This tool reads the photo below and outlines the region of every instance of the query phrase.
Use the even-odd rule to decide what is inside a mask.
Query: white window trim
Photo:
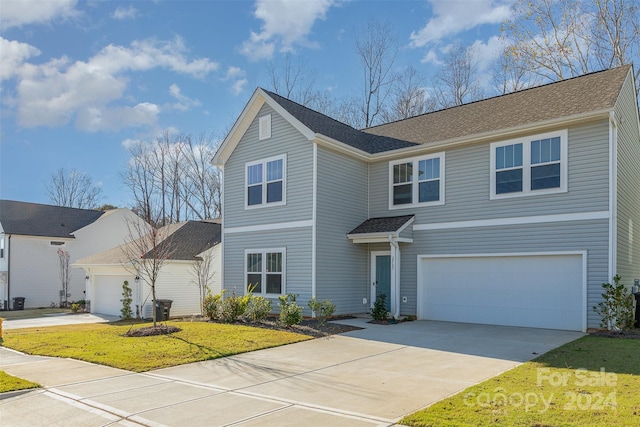
[[[259,117],[259,127],[258,132],[259,134],[258,139],[261,140],[270,139],[272,135],[272,125],[271,114],[267,114]]]
[[[286,205],[287,172],[286,174],[287,166],[287,158],[286,154],[272,157],[245,163],[244,174],[245,174],[244,193],[244,202],[245,210],[257,209],[275,206],[281,206]],[[266,202],[267,190],[267,182],[266,178],[267,170],[267,163],[276,160],[282,160],[283,169],[282,170],[282,201],[268,203]],[[258,164],[262,164],[263,177],[262,186],[262,198],[263,202],[261,204],[253,205],[248,204],[248,168]]]
[[[389,162],[388,192],[389,196],[388,202],[390,210],[395,210],[416,207],[444,205],[445,201],[445,151],[433,154],[396,160]],[[438,201],[426,202],[417,202],[419,193],[418,168],[418,163],[423,160],[435,159],[433,158],[440,158],[439,189],[440,198]],[[409,204],[393,205],[393,190],[394,186],[393,179],[393,169],[394,165],[406,163],[413,163],[413,168],[414,178],[412,182],[412,199],[414,202]]]
[[[259,253],[262,255],[262,282],[263,286],[261,286],[262,292],[254,294],[268,297],[275,298],[281,295],[286,295],[286,248],[283,247],[279,248],[253,249],[245,249],[244,254],[244,259],[243,263],[244,267],[244,284],[245,296],[248,291],[248,274],[247,255]],[[265,267],[266,257],[266,253],[282,253],[282,282],[281,280],[282,285],[281,294],[270,294],[266,293],[266,271]]]
[[[568,131],[565,129],[560,131],[556,131],[533,135],[504,141],[496,142],[490,144],[490,200],[494,200],[541,195],[564,193],[568,191],[567,179],[568,175]],[[531,190],[531,168],[536,165],[531,165],[531,141],[553,137],[560,137],[560,186],[557,188],[538,190]],[[523,160],[522,165],[523,175],[523,190],[519,192],[496,194],[496,148],[521,143],[523,146]]]

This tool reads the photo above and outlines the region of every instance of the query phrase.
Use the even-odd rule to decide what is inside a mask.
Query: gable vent
[[[259,119],[259,140],[262,140],[267,139],[271,137],[271,115],[269,114],[270,115],[261,116]]]

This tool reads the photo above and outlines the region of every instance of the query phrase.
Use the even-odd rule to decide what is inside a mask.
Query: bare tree
[[[471,49],[460,45],[456,45],[451,48],[447,54],[443,64],[436,74],[434,82],[434,90],[438,105],[442,108],[446,108],[460,105],[477,100],[482,98],[483,94],[476,80],[477,71],[476,62],[473,56]]]
[[[409,66],[403,73],[399,75],[392,91],[390,103],[388,108],[383,114],[385,122],[390,122],[420,115],[436,109],[436,99],[429,96],[425,86],[425,80],[413,66]]]
[[[362,116],[363,127],[368,127],[377,123],[383,116],[386,103],[396,78],[393,68],[399,48],[390,22],[381,23],[372,19],[363,27],[357,30],[355,43],[356,51],[361,63],[363,83],[361,95],[359,97],[358,113]]]
[[[69,285],[71,278],[70,253],[60,248],[57,251],[59,262],[59,276],[61,284],[60,299],[60,307],[68,307]]]
[[[61,168],[52,174],[50,182],[45,186],[51,203],[60,206],[84,209],[93,209],[98,205],[100,197],[101,188],[93,183],[92,179],[85,173],[75,170],[67,171],[65,168]]]
[[[514,53],[527,67],[529,71],[551,81],[562,79],[638,61],[640,52],[640,7],[636,0],[595,0],[591,1],[569,0],[519,0],[514,5],[514,18],[505,22],[503,34],[515,48]],[[636,77],[640,77],[640,68],[636,73]]]
[[[316,92],[314,88],[316,78],[314,73],[302,60],[293,60],[291,53],[286,53],[283,57],[270,61],[267,65],[266,69],[268,76],[271,89],[276,93],[286,98],[307,106],[311,104],[316,96]]]
[[[207,249],[201,255],[192,265],[190,271],[194,281],[198,287],[199,290],[201,314],[205,316],[203,304],[206,296],[210,289],[209,284],[213,278],[215,273],[213,262],[214,258],[213,253]]]
[[[517,54],[517,48],[513,46],[506,46],[502,54],[496,63],[493,71],[492,78],[493,86],[497,93],[502,95],[535,86],[540,84],[540,77],[529,72],[527,65],[522,61],[522,57]]]
[[[216,148],[213,137],[201,136],[196,142],[188,135],[166,133],[153,144],[138,142],[129,149],[131,157],[126,169],[122,174],[123,179],[131,191],[135,203],[134,210],[149,223],[159,226],[191,219],[211,219],[220,215],[220,178],[218,170],[210,163]]]
[[[121,246],[122,256],[122,266],[137,277],[150,287],[151,291],[153,308],[153,326],[156,327],[156,302],[157,298],[156,285],[160,272],[173,253],[173,248],[171,242],[171,234],[177,225],[172,224],[161,228],[151,227],[142,221],[127,220],[128,235],[126,243]]]

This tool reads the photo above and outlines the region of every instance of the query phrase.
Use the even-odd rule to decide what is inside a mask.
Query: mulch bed
[[[155,327],[152,326],[134,329],[129,330],[127,333],[123,334],[128,337],[141,337],[150,336],[165,335],[181,331],[181,329],[175,326],[169,325],[158,325]]]
[[[589,336],[594,336],[611,338],[634,339],[640,339],[640,329],[632,329],[634,330],[629,330],[617,332],[613,331],[603,330],[599,330],[590,332]]]

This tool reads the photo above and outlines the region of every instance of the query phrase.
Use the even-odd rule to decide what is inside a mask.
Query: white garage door
[[[585,285],[583,267],[583,255],[548,255],[532,256],[422,257],[419,266],[418,305],[418,316],[422,319],[569,330],[583,330],[586,316]]]
[[[91,303],[91,309],[92,313],[112,315],[118,316],[121,314],[122,302],[122,285],[125,280],[129,280],[129,284],[133,289],[133,284],[130,276],[111,276],[94,276],[94,280],[93,293]]]

